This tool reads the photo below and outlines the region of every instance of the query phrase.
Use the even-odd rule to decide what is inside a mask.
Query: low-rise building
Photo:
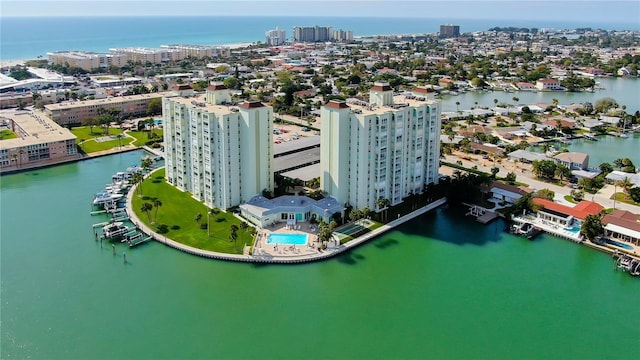
[[[536,81],[536,87],[538,90],[545,91],[553,91],[564,90],[564,89],[557,80],[548,78],[543,78],[545,79],[540,79]]]
[[[559,163],[567,167],[571,170],[588,170],[589,155],[584,153],[574,152],[562,152],[554,156],[554,160]]]
[[[76,124],[81,124],[84,119],[91,117],[98,117],[100,114],[100,109],[110,109],[114,108],[120,110],[120,116],[124,118],[131,116],[143,116],[147,115],[148,107],[149,102],[154,99],[160,99],[169,93],[166,92],[144,94],[92,100],[75,101],[45,105],[45,111],[48,116],[57,123],[61,125]]]
[[[585,218],[589,215],[595,215],[600,213],[604,208],[600,205],[594,202],[584,200],[572,207],[554,202],[546,199],[538,198],[534,198],[533,203],[541,208],[537,211],[537,217],[542,220],[567,228],[580,228]]]
[[[532,189],[513,185],[506,184],[498,181],[494,181],[488,189],[488,193],[490,194],[491,198],[508,203],[513,204],[519,199],[533,191]]]
[[[602,222],[604,229],[604,235],[610,238],[617,240],[631,243],[636,245],[640,245],[640,223],[637,215],[625,210],[616,210],[609,214],[603,217]]]
[[[44,113],[37,111],[8,111],[0,113],[0,123],[15,133],[18,137],[0,141],[0,172],[43,166],[78,159],[80,155],[77,150],[76,137],[67,129],[60,126],[46,117]]]
[[[107,68],[111,66],[121,67],[127,64],[128,56],[125,54],[89,52],[83,51],[59,51],[47,53],[48,61],[53,64],[65,66],[77,67],[87,71],[90,71],[97,68]]]
[[[247,202],[239,206],[242,216],[257,226],[264,228],[279,222],[287,222],[288,225],[294,225],[299,222],[307,222],[314,218],[318,221],[322,220],[327,223],[331,222],[333,214],[340,213],[341,217],[344,217],[344,206],[338,202],[335,198],[329,197],[319,200],[315,200],[305,196],[294,196],[288,195],[270,199],[259,195],[253,197]]]

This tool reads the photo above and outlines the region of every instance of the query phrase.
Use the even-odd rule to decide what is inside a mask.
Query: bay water
[[[626,273],[614,272],[610,256],[545,234],[532,241],[506,234],[500,221],[484,226],[464,216],[464,210],[453,207],[437,209],[335,259],[304,265],[255,265],[208,260],[179,252],[156,242],[132,249],[116,244],[116,256],[108,244],[102,248],[94,239],[91,225],[107,218],[89,215],[91,196],[103,187],[113,173],[140,161],[142,153],[137,151],[0,177],[0,260],[1,359],[100,359],[225,358],[296,359],[303,358],[378,359],[442,358],[455,359],[537,359],[560,358],[570,359],[637,358],[640,282]],[[129,262],[123,263],[123,251]]]

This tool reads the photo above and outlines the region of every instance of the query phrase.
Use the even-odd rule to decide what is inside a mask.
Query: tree
[[[630,189],[634,187],[634,186],[633,182],[628,178],[630,177],[625,176],[624,178],[619,181],[616,182],[616,185],[622,188],[624,192],[628,194]]]
[[[601,220],[598,215],[587,215],[581,227],[581,232],[588,240],[593,242],[596,237],[603,234],[603,228]]]
[[[640,203],[640,187],[634,187],[630,189],[628,193],[631,200],[637,203]]]
[[[553,200],[555,196],[555,192],[549,189],[541,189],[537,191],[536,191],[533,196],[539,198],[547,199],[548,200],[553,201]]]
[[[571,177],[571,170],[566,166],[562,164],[556,164],[556,168],[554,172],[554,174],[560,178],[560,180],[563,180],[568,178]]]
[[[599,167],[603,174],[608,174],[614,170],[612,165],[606,162],[600,164]]]
[[[500,170],[498,167],[495,166],[491,168],[491,176],[494,180],[496,177],[496,176]]]
[[[238,89],[239,87],[239,82],[237,78],[235,77],[228,77],[223,81],[223,85],[228,88],[231,89]]]
[[[153,208],[153,206],[152,204],[148,202],[144,202],[141,207],[141,211],[142,211],[146,213],[148,217],[149,223],[151,223],[151,219],[150,212]]]
[[[99,125],[99,120],[93,117],[90,117],[83,119],[82,124],[83,126],[87,126],[90,127],[90,133],[93,133],[93,127]]]
[[[572,190],[571,193],[570,192],[572,198],[576,201],[582,201],[584,198],[584,192],[579,190]]]
[[[612,108],[618,108],[619,106],[617,102],[612,98],[608,97],[604,98],[603,98],[596,101],[594,108],[597,113],[606,113]]]
[[[144,171],[148,173],[151,169],[153,165],[153,161],[152,159],[147,157],[148,158],[143,159],[141,163],[141,167],[145,170]]]
[[[516,175],[514,172],[510,172],[505,176],[505,180],[511,184],[514,184],[516,181],[517,176]]]
[[[535,176],[551,179],[555,176],[556,164],[553,160],[534,160],[532,164],[532,172],[537,175]]]
[[[514,106],[518,104],[516,103],[518,103],[520,99],[517,97],[513,97],[512,99],[514,102]]]
[[[154,222],[155,222],[157,218],[157,214],[159,207],[161,207],[163,205],[161,200],[157,198],[153,198],[152,203],[152,204],[155,208],[154,217]]]
[[[162,99],[160,98],[153,98],[148,102],[147,107],[147,115],[151,116],[153,115],[157,115],[162,113]]]
[[[376,204],[379,210],[384,210],[383,215],[384,215],[383,218],[386,219],[387,211],[388,211],[388,207],[390,203],[389,199],[379,197],[376,202]]]
[[[229,241],[233,241],[233,250],[238,251],[236,248],[236,242],[238,239],[238,225],[234,224],[233,224],[229,230],[230,230],[229,237]]]
[[[132,177],[131,181],[134,186],[137,184],[138,184],[137,189],[136,188],[138,195],[140,195],[141,189],[141,185],[142,181],[144,178],[143,174],[139,172],[135,172]]]
[[[458,101],[456,101],[456,113],[459,114],[460,114],[459,108],[460,102]]]

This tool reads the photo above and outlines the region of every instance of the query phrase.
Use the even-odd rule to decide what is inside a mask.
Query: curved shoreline
[[[352,249],[394,228],[399,225],[436,208],[446,203],[446,198],[442,198],[433,202],[426,206],[412,212],[344,244],[340,245],[334,249],[327,249],[320,253],[298,256],[292,256],[280,257],[268,255],[240,255],[223,253],[200,249],[196,248],[180,243],[155,232],[138,218],[132,208],[132,198],[139,183],[128,191],[126,201],[126,210],[130,217],[130,221],[141,231],[154,240],[165,245],[186,253],[212,259],[238,262],[255,263],[290,264],[295,264],[319,261],[327,259]],[[145,175],[145,179],[149,177],[155,172],[163,168],[158,168]]]

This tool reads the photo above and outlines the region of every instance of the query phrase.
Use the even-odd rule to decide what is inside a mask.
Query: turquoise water
[[[589,167],[596,168],[602,163],[607,162],[611,164],[618,158],[630,158],[636,165],[640,164],[640,133],[632,133],[626,138],[622,138],[609,135],[598,136],[598,141],[593,141],[582,139],[575,139],[570,141],[570,144],[556,144],[558,149],[562,149],[567,148],[569,151],[587,153],[589,156]],[[540,152],[542,151],[540,147],[530,147],[528,150]]]
[[[260,265],[214,261],[185,254],[154,242],[131,249],[117,243],[117,255],[94,240],[91,225],[106,218],[88,215],[94,189],[104,186],[112,174],[140,161],[142,154],[136,152],[0,177],[0,292],[1,304],[0,359],[298,359],[302,358],[343,359],[607,359],[635,359],[640,309],[632,299],[640,299],[640,282],[626,273],[614,271],[611,257],[579,245],[542,234],[533,242],[502,232],[505,224],[497,221],[485,227],[464,216],[464,209],[438,209],[332,260],[302,266]],[[129,263],[122,262],[125,251]]]
[[[629,250],[633,250],[633,247],[627,244],[610,239],[607,239],[606,242],[612,245],[625,249]]]
[[[302,245],[307,244],[307,234],[298,234],[276,233],[270,233],[268,236],[267,244],[277,244],[298,245]]]
[[[418,18],[381,18],[338,16],[334,17],[319,17],[311,16],[268,16],[263,17],[239,16],[213,16],[103,17],[44,17],[2,18],[0,36],[0,59],[25,59],[46,56],[46,52],[64,50],[78,50],[107,52],[109,48],[136,46],[155,47],[165,44],[197,44],[202,45],[265,41],[264,32],[277,26],[287,31],[287,37],[291,39],[293,26],[331,26],[335,29],[352,30],[355,36],[382,34],[421,33],[434,33],[439,31],[439,25],[455,21],[462,32],[483,31],[495,26],[506,26],[548,28],[565,28],[590,27],[606,29],[639,29],[638,22],[625,23],[615,19],[605,19],[597,23],[586,21],[576,18],[562,21],[506,19],[499,17],[495,19],[455,19],[455,14],[448,14],[443,18],[438,18],[436,14],[417,14]]]

